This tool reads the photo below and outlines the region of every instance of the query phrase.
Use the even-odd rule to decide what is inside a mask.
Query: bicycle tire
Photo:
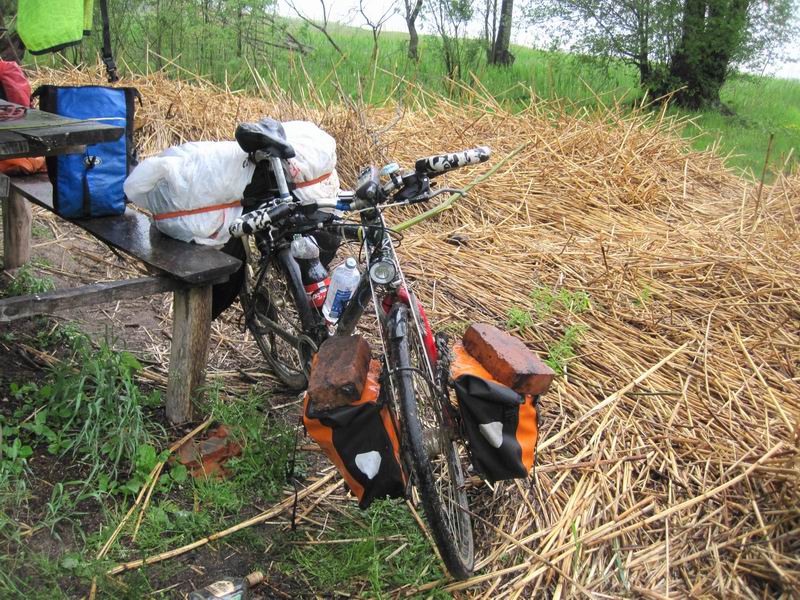
[[[467,460],[466,449],[455,438],[452,423],[446,423],[445,409],[442,403],[443,398],[436,383],[421,375],[426,369],[420,353],[425,351],[423,342],[410,314],[409,306],[396,301],[388,320],[395,329],[390,335],[390,348],[389,367],[396,383],[403,452],[411,466],[413,482],[418,491],[427,521],[446,568],[454,578],[465,579],[471,575],[474,567],[474,546],[468,502],[466,494],[463,463]],[[431,458],[431,445],[439,454]],[[426,448],[426,431],[428,440]]]
[[[250,265],[246,265],[245,279],[240,294],[240,301],[244,313],[245,323],[270,368],[282,383],[292,390],[298,391],[307,388],[307,378],[304,370],[310,358],[302,355],[300,349],[291,345],[288,341],[280,337],[270,322],[277,324],[290,334],[297,336],[303,335],[303,328],[294,299],[287,285],[286,278],[275,257],[268,257],[258,268],[258,272],[254,274]]]

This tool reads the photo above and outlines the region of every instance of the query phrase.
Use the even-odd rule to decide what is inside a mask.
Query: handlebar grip
[[[272,207],[265,207],[254,210],[239,217],[229,226],[229,232],[231,236],[237,238],[257,232],[268,228],[270,224],[284,219],[292,214],[294,207],[288,203],[281,203]]]
[[[475,148],[466,150],[459,152],[447,154],[435,155],[417,160],[415,164],[416,171],[431,174],[440,174],[450,170],[472,164],[476,164],[485,162],[490,158],[491,152],[490,148],[485,146]]]

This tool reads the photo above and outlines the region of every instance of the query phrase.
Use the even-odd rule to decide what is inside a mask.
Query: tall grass
[[[380,36],[378,60],[372,62],[372,36],[367,30],[335,24],[330,31],[346,55],[340,56],[319,31],[298,25],[295,35],[313,49],[305,56],[266,46],[256,51],[246,49],[243,56],[237,56],[234,30],[209,23],[191,44],[169,49],[170,57],[157,56],[138,20],[126,30],[119,46],[121,63],[138,72],[176,66],[183,77],[192,72],[233,88],[254,88],[253,71],[291,91],[298,100],[305,98],[311,81],[317,94],[325,101],[336,101],[343,95],[378,105],[388,99],[401,100],[409,87],[399,84],[401,80],[412,81],[436,93],[458,94],[458,88],[448,86],[436,36],[420,36],[420,62],[407,59],[407,34],[387,31]],[[672,112],[695,117],[684,132],[698,149],[714,146],[720,154],[729,155],[728,164],[759,175],[762,169],[770,132],[776,135],[770,162],[772,170],[782,169],[792,149],[800,146],[800,81],[745,75],[732,76],[722,90],[722,99],[733,114],[710,111],[692,113],[676,109]],[[472,41],[468,52],[472,57],[463,70],[466,83],[485,87],[498,101],[522,108],[534,98],[562,100],[575,107],[591,109],[601,103],[634,103],[643,97],[633,66],[591,57],[514,46],[515,62],[510,68],[489,66],[477,41]],[[88,50],[66,51],[73,60],[88,59]],[[788,168],[798,165],[796,155],[790,160]],[[39,59],[52,63],[53,58]]]

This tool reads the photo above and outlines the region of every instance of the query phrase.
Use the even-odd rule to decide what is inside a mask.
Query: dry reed
[[[475,82],[456,102],[419,90],[402,111],[393,106],[368,108],[352,100],[326,107],[311,89],[302,107],[256,75],[261,97],[218,88],[198,78],[190,83],[155,74],[125,81],[139,88],[146,102],[137,119],[144,156],[185,140],[230,139],[237,122],[265,116],[314,119],[338,139],[340,172],[348,183],[363,163],[390,158],[407,165],[421,155],[487,144],[498,161],[525,144],[505,165],[440,215],[408,229],[400,249],[406,270],[437,324],[457,331],[476,319],[504,325],[510,308],[527,311],[533,322],[516,333],[542,354],[557,344],[570,324],[585,327],[566,375],[542,401],[542,432],[535,483],[519,482],[479,489],[477,529],[479,572],[473,579],[448,585],[483,598],[526,598],[535,593],[556,598],[585,595],[661,597],[796,597],[800,592],[800,372],[800,235],[800,175],[783,175],[760,191],[730,171],[711,153],[695,152],[676,133],[682,123],[651,110],[621,112],[618,106],[587,115],[535,100],[523,111],[510,113]],[[591,309],[576,315],[559,305],[538,311],[530,291],[587,291]],[[39,80],[62,84],[102,81],[99,72],[39,71]],[[487,169],[483,165],[448,176],[448,184],[465,185]],[[388,218],[397,223],[419,212],[404,211]],[[397,592],[413,595],[432,585]],[[457,233],[462,244],[447,243]]]

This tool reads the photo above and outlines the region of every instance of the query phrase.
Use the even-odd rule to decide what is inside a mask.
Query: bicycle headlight
[[[374,283],[385,285],[390,283],[395,279],[397,272],[393,262],[386,260],[379,260],[371,265],[369,269],[370,277]]]

